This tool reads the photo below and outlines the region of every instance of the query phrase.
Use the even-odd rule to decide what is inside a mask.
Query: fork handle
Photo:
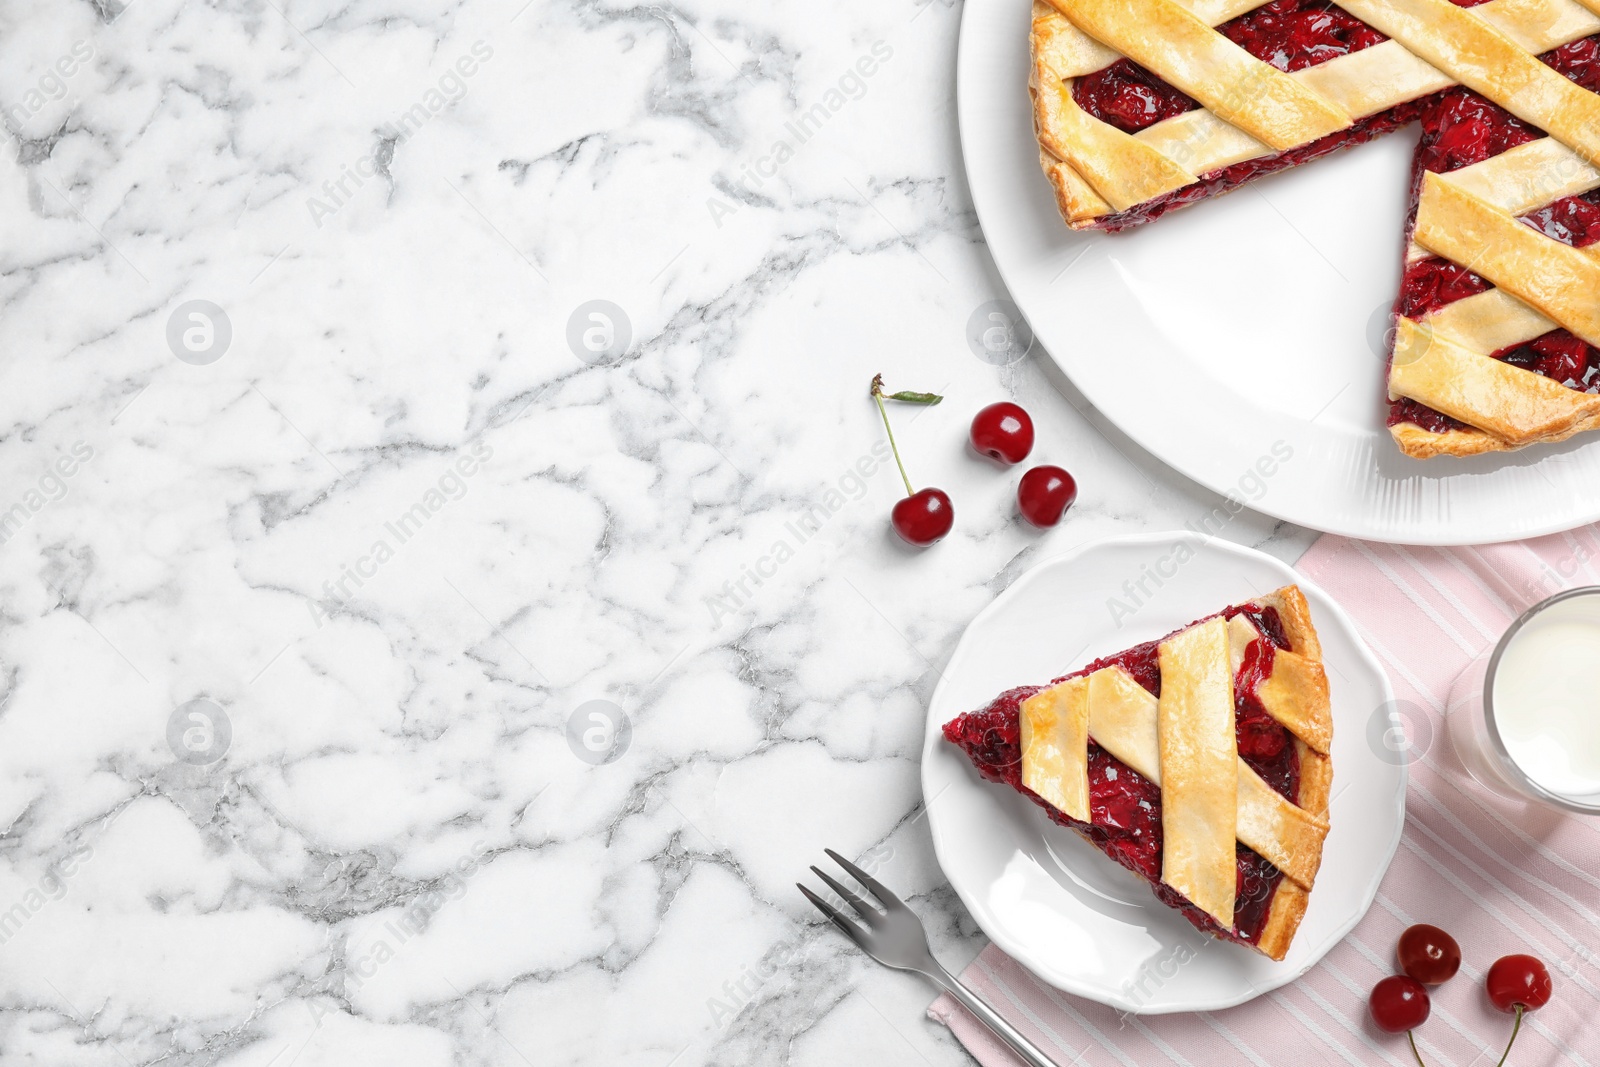
[[[986,1003],[964,985],[937,961],[933,961],[934,970],[925,974],[950,994],[997,1036],[1030,1067],[1058,1067],[1058,1065]]]

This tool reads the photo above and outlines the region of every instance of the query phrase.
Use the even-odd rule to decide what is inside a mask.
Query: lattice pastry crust
[[[1169,635],[1159,643],[1159,698],[1117,663],[1067,678],[1024,699],[1019,707],[1020,777],[1015,783],[1096,846],[1090,775],[1091,743],[1160,789],[1160,882],[1215,923],[1214,934],[1234,931],[1238,872],[1236,841],[1280,871],[1263,923],[1243,941],[1274,959],[1283,959],[1303,916],[1317,875],[1329,826],[1332,726],[1328,687],[1319,643],[1304,596],[1290,585],[1245,605],[1230,617],[1216,616]],[[1292,798],[1270,785],[1240,756],[1236,738],[1236,685],[1249,685],[1248,694],[1286,733],[1298,774]],[[1288,648],[1278,647],[1252,619],[1272,615]]]
[[[1600,0],[1498,0],[1466,9],[1444,0],[1334,0],[1337,6],[1390,40],[1288,74],[1256,58],[1212,28],[1261,6],[1263,0],[1050,0],[1033,4],[1031,89],[1042,165],[1064,218],[1073,228],[1114,228],[1121,213],[1180,197],[1231,164],[1310,158],[1323,140],[1402,105],[1460,84],[1549,135],[1448,174],[1424,173],[1407,261],[1436,255],[1472,271],[1496,287],[1413,320],[1398,319],[1388,390],[1464,423],[1467,429],[1433,432],[1405,421],[1390,429],[1403,452],[1420,457],[1514,449],[1600,427],[1600,398],[1490,356],[1559,328],[1600,347],[1600,244],[1577,249],[1517,221],[1518,216],[1600,187],[1600,97],[1543,64],[1537,55],[1600,32]],[[1073,98],[1073,84],[1125,56],[1197,101],[1201,106],[1129,134],[1085,112]]]

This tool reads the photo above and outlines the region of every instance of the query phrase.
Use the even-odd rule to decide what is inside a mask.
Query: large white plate
[[[1417,544],[1483,543],[1563,530],[1600,518],[1600,441],[1592,437],[1501,456],[1415,461],[1398,454],[1383,425],[1384,329],[1399,277],[1399,252],[1414,131],[1402,131],[1178,212],[1124,234],[1071,233],[1060,220],[1039,165],[1027,95],[1029,0],[967,0],[962,19],[958,64],[958,110],[964,158],[974,203],[998,270],[1044,349],[1097,408],[1140,445],[1194,480],[1281,519],[1362,538]],[[1251,473],[1276,444],[1293,455],[1267,478]]]
[[[1140,1013],[1216,1010],[1243,1002],[1298,978],[1345,936],[1371,905],[1400,837],[1404,821],[1406,768],[1385,740],[1396,726],[1389,680],[1342,610],[1323,592],[1273,557],[1222,541],[1177,532],[1104,540],[1043,563],[1021,577],[970,624],[943,675],[930,706],[922,767],[923,788],[937,857],[955,889],[984,932],[1007,953],[1053,986],[1120,1009]],[[1298,935],[1283,963],[1201,935],[1138,880],[1012,789],[983,780],[962,752],[942,739],[942,724],[1014,686],[1037,683],[1293,581],[1305,592],[1324,648],[1334,715],[1334,784],[1323,864]],[[1119,626],[1108,606],[1112,597],[1133,605],[1123,582],[1142,582],[1150,594]],[[1181,561],[1180,545],[1194,553]]]

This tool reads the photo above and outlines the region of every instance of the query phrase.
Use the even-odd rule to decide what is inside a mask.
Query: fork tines
[[[826,854],[875,898],[883,906],[882,912],[861,898],[857,893],[815,865],[809,869],[860,916],[869,927],[875,926],[887,912],[905,908],[903,902],[884,886],[860,868],[831,849],[825,849]],[[803,884],[796,883],[797,887],[818,910],[843,931],[859,942],[862,931],[860,926],[849,919],[836,908]]]

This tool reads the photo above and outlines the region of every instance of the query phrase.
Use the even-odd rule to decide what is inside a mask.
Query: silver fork
[[[809,868],[862,918],[865,928],[852,921],[801,883],[796,886],[818,909],[868,955],[884,965],[921,974],[954,997],[1031,1067],[1058,1067],[1046,1055],[947,970],[931,954],[923,925],[915,914],[886,887],[831,849],[825,849],[826,854],[873,895],[885,910],[879,911],[815,865]]]

